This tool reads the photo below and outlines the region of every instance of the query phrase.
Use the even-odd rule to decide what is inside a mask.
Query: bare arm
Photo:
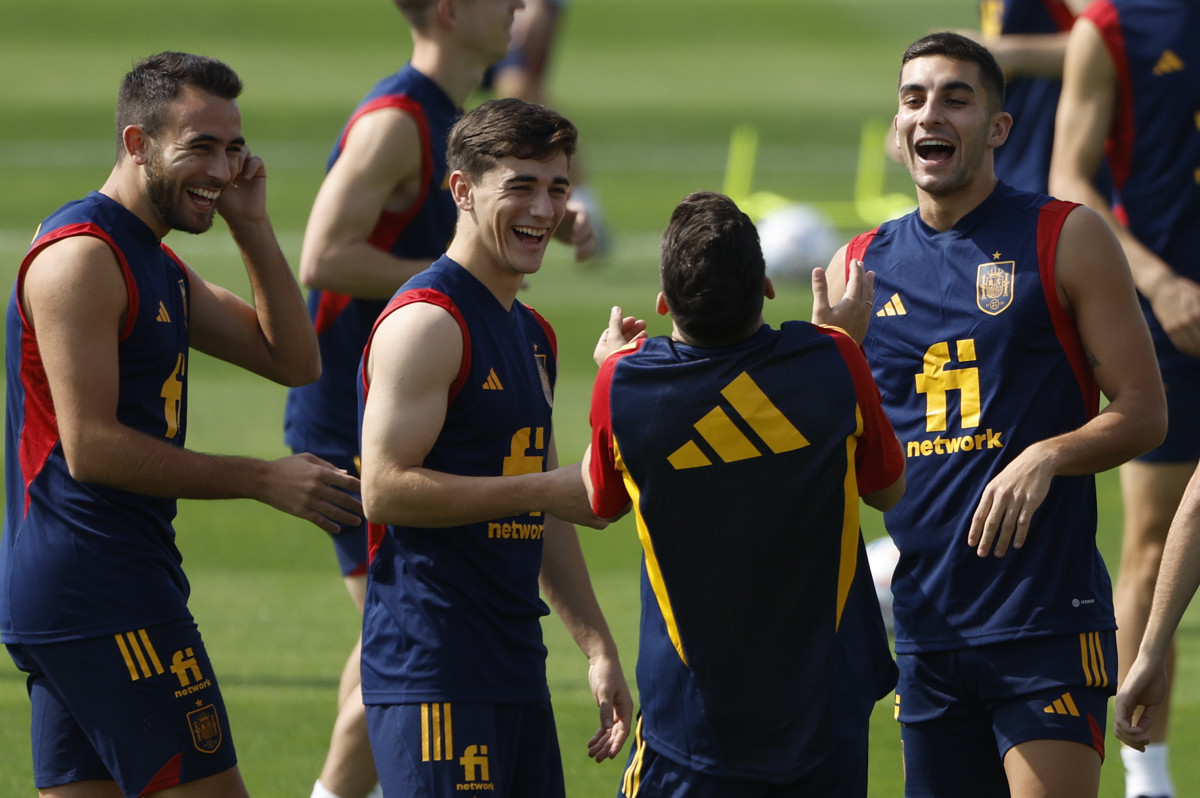
[[[367,243],[384,209],[402,211],[420,198],[421,141],[414,120],[402,110],[388,108],[370,112],[357,121],[350,130],[342,152],[322,183],[306,226],[300,266],[301,281],[307,286],[363,298],[390,298],[405,281],[428,266],[431,261],[420,259],[402,259]]]
[[[546,524],[540,584],[543,593],[589,662],[589,683],[600,712],[600,727],[588,743],[588,754],[598,762],[617,756],[632,727],[633,701],[620,663],[616,646],[595,595],[574,525],[549,515]],[[557,469],[557,459],[552,442],[548,467]],[[580,490],[584,490],[580,464],[568,467],[576,470]]]
[[[1109,401],[1103,411],[1079,428],[1032,445],[1016,457],[985,489],[967,537],[980,556],[1003,556],[1010,545],[1022,548],[1034,512],[1044,499],[1053,476],[1099,473],[1157,446],[1167,431],[1165,398],[1149,334],[1136,299],[1129,271],[1117,241],[1099,216],[1085,207],[1078,207],[1067,217],[1060,238],[1055,269],[1061,303],[1073,318],[1100,388]]]
[[[1189,604],[1200,585],[1200,469],[1192,477],[1168,532],[1148,622],[1137,657],[1119,690],[1115,705],[1115,732],[1120,740],[1142,751],[1150,741],[1149,731],[1164,698],[1167,681],[1166,659],[1171,640]],[[1144,708],[1135,724],[1135,716],[1139,707]]]
[[[119,391],[118,334],[129,303],[116,257],[101,240],[89,237],[74,237],[55,243],[39,254],[27,271],[22,298],[28,320],[33,326],[54,405],[64,455],[73,478],[154,496],[201,499],[253,498],[309,521],[333,533],[336,523],[355,524],[359,503],[338,489],[357,490],[357,480],[312,456],[294,457],[269,462],[240,457],[228,457],[192,452],[122,424],[117,417]]]
[[[191,344],[197,349],[282,384],[292,386],[314,382],[320,375],[321,365],[317,342],[299,286],[278,244],[266,210],[266,171],[261,159],[251,156],[246,159],[241,173],[221,195],[217,206],[241,252],[251,290],[252,304],[223,288],[206,282],[189,269]]]
[[[1127,258],[1137,290],[1151,303],[1153,312],[1177,348],[1189,355],[1200,356],[1200,285],[1178,273],[1144,245],[1115,218],[1108,198],[1095,188],[1093,181],[1104,155],[1104,145],[1116,112],[1117,82],[1115,70],[1099,30],[1086,18],[1073,27],[1066,58],[1062,91],[1056,117],[1056,131],[1048,186],[1054,195],[1085,204],[1103,217],[1120,242]]]
[[[461,364],[463,340],[457,324],[446,310],[424,303],[412,303],[389,314],[375,331],[367,366],[370,388],[364,410],[362,434],[362,500],[369,521],[437,529],[542,510],[574,523],[603,527],[605,523],[591,514],[577,469],[565,468],[519,475],[478,477],[455,475],[424,468],[423,463],[444,425],[449,390]]]

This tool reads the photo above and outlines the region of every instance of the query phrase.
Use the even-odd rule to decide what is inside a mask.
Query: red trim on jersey
[[[1061,229],[1071,211],[1079,204],[1053,199],[1040,209],[1037,234],[1038,268],[1047,307],[1059,342],[1070,363],[1085,403],[1085,409],[1090,419],[1099,412],[1099,387],[1088,361],[1078,330],[1059,301],[1055,273],[1056,253]]]
[[[530,312],[540,325],[547,337],[550,343],[552,356],[557,360],[557,342],[556,335],[552,327],[546,319],[533,308],[526,304],[522,303],[526,309]]]
[[[22,298],[24,281],[29,268],[37,256],[53,243],[75,236],[90,236],[101,240],[110,248],[118,262],[126,288],[127,298],[126,318],[118,340],[125,341],[133,330],[139,308],[139,295],[135,279],[123,253],[110,236],[95,223],[74,223],[55,229],[36,240],[21,263],[16,280],[17,306],[22,326],[20,379],[24,394],[23,420],[18,447],[18,454],[25,490],[24,513],[28,512],[30,501],[29,488],[47,461],[60,438],[55,410],[34,330],[26,315]]]
[[[182,753],[177,753],[151,780],[138,795],[143,796],[180,785],[181,777]]]
[[[602,363],[593,387],[589,418],[592,429],[589,475],[593,486],[592,501],[592,512],[600,518],[612,518],[622,513],[631,501],[620,471],[617,467],[612,426],[611,389],[613,372],[621,358],[640,349],[648,339],[643,337],[608,356]]]
[[[338,142],[339,154],[351,129],[364,115],[378,110],[390,108],[402,111],[409,115],[416,124],[421,142],[421,186],[425,187],[411,206],[400,212],[382,210],[377,222],[366,243],[384,252],[389,252],[396,241],[422,208],[428,194],[427,188],[432,176],[434,165],[428,121],[420,104],[405,95],[386,95],[366,103],[355,112],[347,123]],[[314,327],[318,337],[328,330],[353,299],[348,295],[323,290],[314,318]]]
[[[867,495],[892,485],[905,470],[905,454],[883,409],[881,396],[863,352],[849,336],[836,329],[817,327],[818,331],[833,340],[846,364],[854,386],[856,398],[863,425],[855,451],[855,466],[859,495]]]
[[[368,239],[368,243],[382,251],[389,251],[399,236],[420,210],[429,192],[428,187],[433,173],[434,165],[429,124],[422,107],[416,100],[402,94],[382,96],[364,104],[350,117],[338,142],[339,152],[343,149],[350,130],[364,116],[380,109],[397,109],[409,115],[416,124],[421,144],[420,190],[416,199],[412,205],[400,212],[382,211],[375,227]]]
[[[314,318],[314,326],[315,332],[319,336],[328,330],[353,299],[351,296],[329,291],[322,291]]]
[[[1070,7],[1062,0],[1044,0],[1043,5],[1046,11],[1060,32],[1069,32],[1072,27],[1075,20],[1075,16]]]
[[[852,260],[863,260],[866,252],[879,230],[879,226],[872,230],[860,234],[850,241],[846,249],[844,280],[848,282],[850,273],[850,265]]]
[[[1123,36],[1121,31],[1118,11],[1109,0],[1097,0],[1087,7],[1082,15],[1094,23],[1098,29],[1111,59],[1115,73],[1117,94],[1112,123],[1105,149],[1115,186],[1118,190],[1124,186],[1132,171],[1133,145],[1135,138],[1132,80]]]
[[[391,300],[375,322],[363,352],[362,361],[365,364],[369,358],[375,332],[384,319],[393,312],[407,305],[421,302],[431,304],[442,308],[452,315],[460,329],[463,337],[463,348],[459,372],[448,393],[447,405],[451,404],[465,383],[469,373],[471,362],[470,335],[465,319],[453,301],[446,295],[434,289],[424,288],[409,290]],[[368,523],[368,562],[373,562],[376,554],[386,533],[386,524]],[[364,401],[369,392],[369,385],[364,367],[360,374]]]

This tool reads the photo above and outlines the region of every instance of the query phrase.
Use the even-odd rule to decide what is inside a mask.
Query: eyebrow
[[[513,185],[523,183],[534,183],[538,181],[538,178],[530,174],[516,174],[504,181],[506,185]],[[568,178],[563,176],[559,176],[552,179],[552,184],[559,185],[569,186],[570,182]]]
[[[185,142],[186,146],[193,146],[199,144],[213,142],[221,142],[217,136],[210,134],[197,134]],[[244,146],[246,142],[245,138],[240,135],[230,141],[228,145]]]
[[[952,91],[959,90],[975,94],[975,89],[973,85],[966,81],[958,80],[953,80],[948,82],[940,88]],[[927,87],[922,84],[914,83],[908,83],[900,86],[899,93],[912,92],[916,91],[921,92],[928,91]]]

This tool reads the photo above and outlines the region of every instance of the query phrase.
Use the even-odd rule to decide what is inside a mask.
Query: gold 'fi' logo
[[[977,275],[977,306],[984,312],[990,315],[997,315],[1010,307],[1014,297],[1013,291],[1015,266],[1015,261],[997,261],[978,265]]]

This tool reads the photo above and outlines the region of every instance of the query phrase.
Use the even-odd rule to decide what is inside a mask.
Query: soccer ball
[[[807,204],[791,204],[767,213],[759,222],[757,227],[768,276],[774,279],[796,281],[809,279],[814,268],[827,266],[838,247],[836,232],[830,221],[817,209]]]
[[[890,536],[886,534],[866,544],[866,553],[882,615],[889,633],[894,629],[892,582],[893,573],[899,558],[899,552]]]

